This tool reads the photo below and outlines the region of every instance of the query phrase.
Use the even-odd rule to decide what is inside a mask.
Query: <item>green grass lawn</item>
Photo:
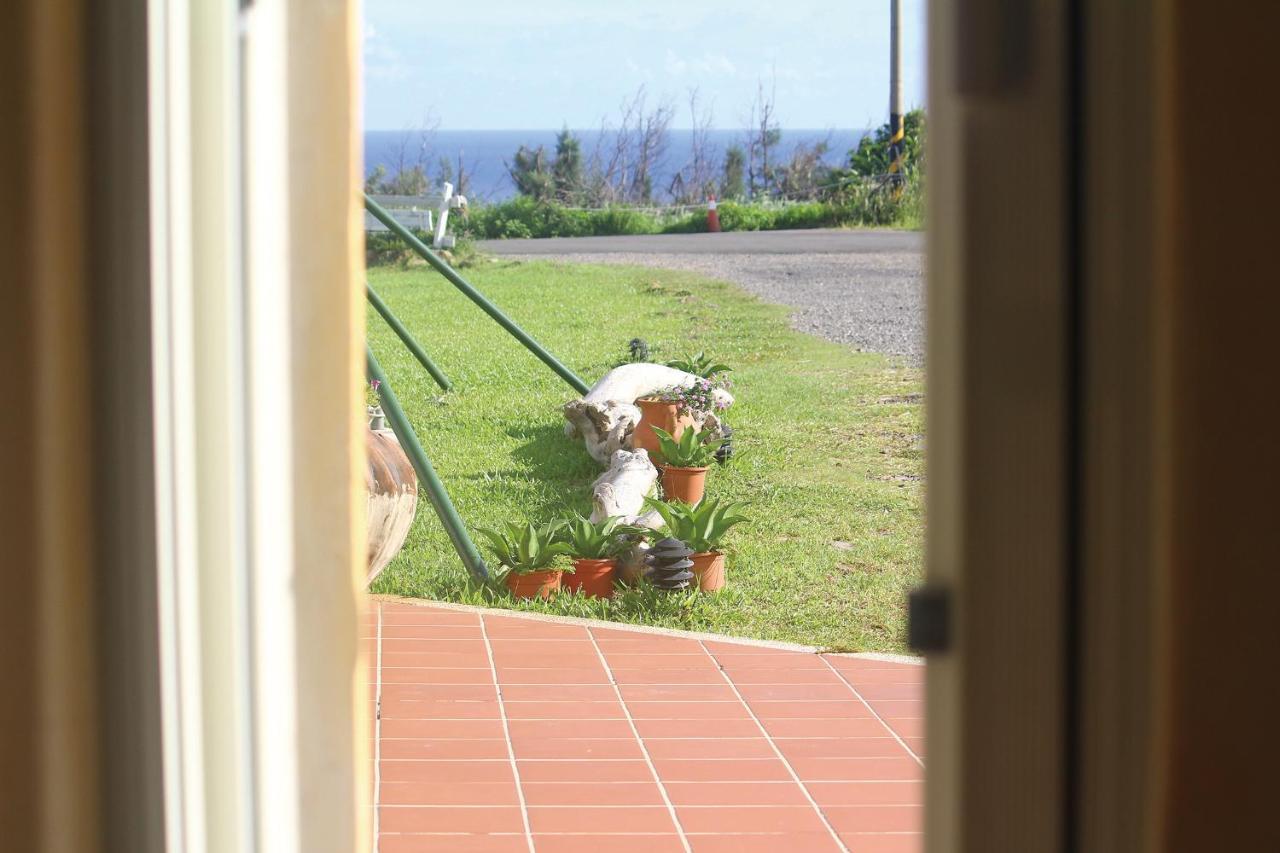
[[[404,550],[373,585],[376,592],[592,617],[811,644],[842,650],[903,651],[905,593],[921,578],[923,521],[922,372],[893,359],[854,351],[789,329],[786,309],[762,303],[732,286],[688,274],[636,268],[500,262],[466,270],[469,280],[590,384],[618,363],[632,337],[648,340],[655,361],[702,349],[732,365],[736,402],[725,419],[734,427],[735,460],[710,472],[708,495],[749,502],[753,523],[734,528],[727,540],[729,588],[717,595],[663,595],[651,590],[629,592],[608,603],[565,595],[553,602],[519,602],[472,584],[424,496]],[[577,394],[441,277],[425,268],[371,268],[370,281],[454,382],[454,390],[444,395],[370,308],[370,341],[466,523],[492,527],[507,519],[542,521],[570,509],[590,512],[589,486],[601,470],[579,443],[564,437],[560,406]]]

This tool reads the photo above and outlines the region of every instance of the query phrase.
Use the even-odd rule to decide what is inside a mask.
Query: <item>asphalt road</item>
[[[595,237],[491,240],[478,242],[478,247],[488,254],[506,256],[601,254],[812,254],[917,253],[923,252],[923,234],[919,232],[880,230],[808,229],[774,231]]]
[[[911,231],[848,231],[823,229],[807,231],[743,231],[726,234],[682,234],[624,237],[570,237],[541,240],[492,240],[481,244],[485,252],[513,259],[641,266],[683,270],[734,283],[764,300],[791,307],[793,328],[862,350],[904,357],[915,365],[924,361],[924,234]]]

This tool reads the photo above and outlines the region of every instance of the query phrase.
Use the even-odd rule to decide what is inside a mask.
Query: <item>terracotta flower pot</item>
[[[575,571],[564,576],[562,584],[565,589],[571,591],[581,590],[585,595],[595,598],[612,598],[614,591],[614,580],[616,572],[616,561],[611,558],[603,559],[582,558],[573,560]]]
[[[679,439],[685,428],[693,425],[694,420],[691,414],[680,415],[676,404],[654,399],[641,398],[635,403],[641,412],[641,418],[633,433],[633,449],[646,449],[652,461],[657,465],[657,451],[660,445],[657,436],[651,428],[656,426],[671,434],[674,439]]]
[[[692,554],[691,559],[693,563],[692,569],[697,579],[699,590],[705,592],[715,592],[725,587],[725,558],[723,553],[711,551]]]
[[[506,585],[515,597],[528,599],[537,598],[549,599],[560,588],[562,571],[557,569],[536,571],[524,574],[509,573],[506,578]]]
[[[662,467],[662,486],[664,495],[667,500],[679,500],[692,505],[699,503],[704,496],[707,467],[691,468],[672,467]]]

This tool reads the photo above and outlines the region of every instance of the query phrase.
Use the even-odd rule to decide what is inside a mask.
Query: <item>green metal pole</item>
[[[433,507],[465,566],[474,577],[482,582],[490,579],[489,571],[471,539],[462,520],[406,417],[393,390],[370,348],[366,345],[367,371],[371,379],[379,381],[378,391],[384,410],[392,429],[406,452],[421,482],[425,487]]]
[[[415,236],[369,196],[365,194],[365,208],[390,230],[403,240],[432,266],[570,385],[581,394],[588,394],[589,388],[585,382],[564,365],[462,277],[447,263]]]
[[[430,374],[441,388],[446,391],[451,390],[451,382],[427,355],[425,351],[373,289],[366,283],[367,298],[370,303],[415,357]]]

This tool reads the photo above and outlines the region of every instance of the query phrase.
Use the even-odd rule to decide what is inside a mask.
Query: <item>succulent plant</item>
[[[631,547],[631,542],[625,537],[635,531],[633,527],[623,524],[621,517],[611,517],[599,522],[593,522],[579,514],[574,514],[563,521],[560,530],[560,539],[569,545],[571,555],[576,558],[593,559],[604,559],[614,557]]]
[[[651,427],[659,442],[658,457],[662,464],[680,468],[706,468],[715,457],[723,442],[719,439],[712,439],[712,430],[698,430],[688,426],[677,440],[670,433],[657,426]]]
[[[558,522],[536,526],[531,523],[521,524],[509,522],[501,529],[476,528],[487,540],[494,555],[506,571],[519,575],[546,569],[573,571],[571,567],[565,566],[563,557],[571,551],[570,544],[560,541],[562,524]]]
[[[695,577],[692,571],[693,561],[689,559],[693,552],[684,542],[674,538],[664,538],[653,544],[645,558],[646,568],[645,577],[654,587],[665,590],[676,590],[687,589],[692,583]]]
[[[740,512],[744,504],[735,502],[723,503],[717,500],[707,499],[694,506],[678,501],[663,502],[646,496],[645,503],[659,513],[664,521],[660,533],[684,542],[697,553],[714,552],[727,531],[735,525],[749,520]]]
[[[704,351],[700,351],[695,354],[691,354],[684,357],[667,362],[667,366],[693,374],[700,377],[710,378],[722,373],[730,372],[732,368],[706,355]]]

